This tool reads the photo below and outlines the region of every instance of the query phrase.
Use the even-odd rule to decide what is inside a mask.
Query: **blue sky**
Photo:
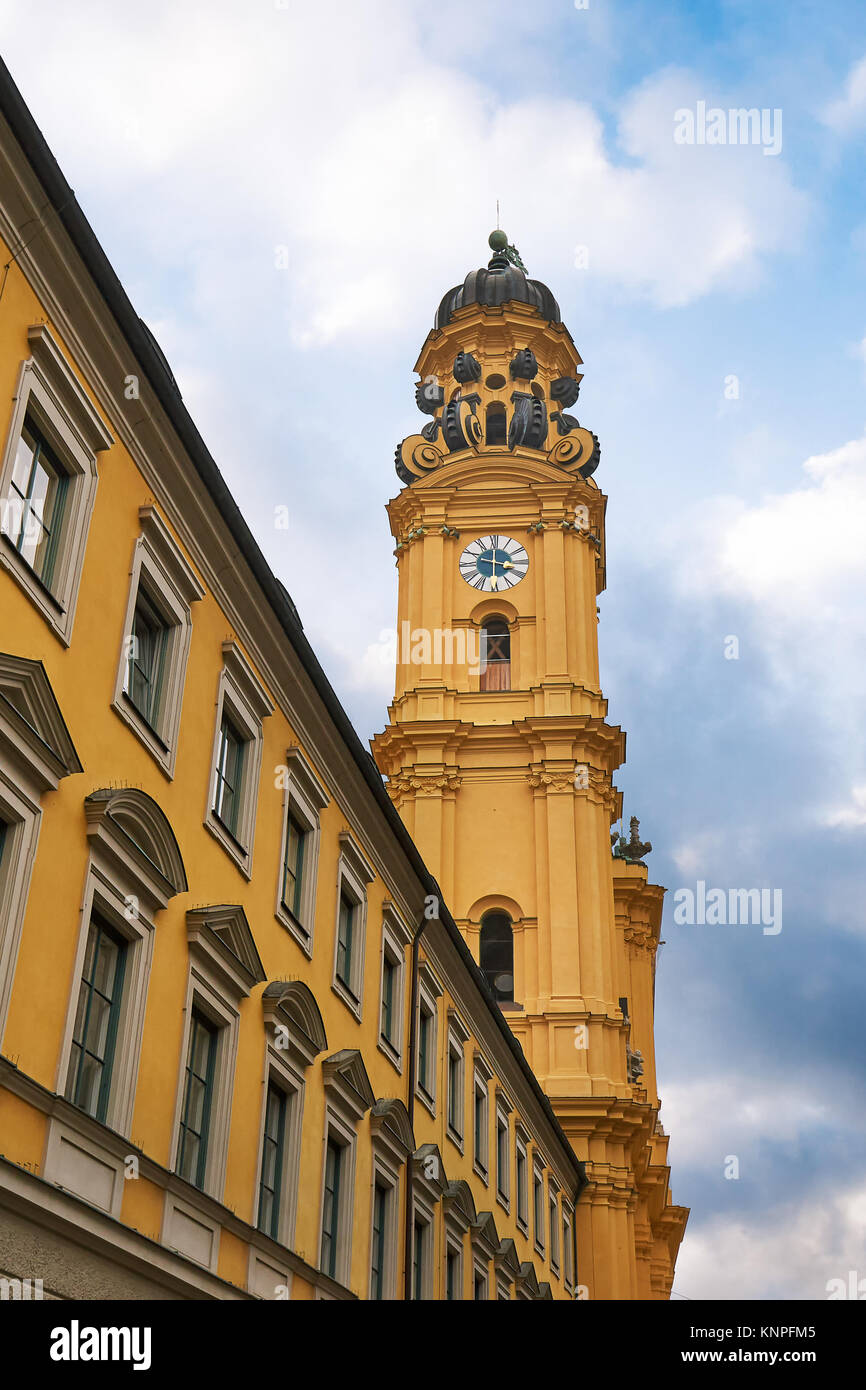
[[[866,133],[866,9],[850,3],[625,3],[615,0],[419,4],[412,0],[148,4],[0,0],[5,59],[137,308],[161,341],[191,411],[363,737],[383,727],[391,680],[384,635],[395,619],[396,581],[384,504],[396,491],[394,446],[419,427],[411,370],[443,292],[484,261],[496,205],[531,274],[550,284],[585,362],[579,417],[603,443],[597,482],[608,495],[608,591],[600,598],[602,679],[612,720],[628,730],[628,763],[616,779],[654,848],[650,876],[669,887],[657,988],[659,1076],[677,1200],[693,1208],[674,1287],[681,1297],[824,1299],[827,1279],[866,1274],[866,1086],[863,1069],[866,620],[866,358],[864,140]],[[674,924],[672,893],[701,879],[712,887],[782,889],[783,930]],[[782,151],[768,157],[759,145],[677,145],[673,113],[700,103],[781,111]],[[738,1156],[740,1178],[723,1177],[727,1155]],[[279,505],[289,505],[289,531],[273,525]],[[724,658],[729,636],[739,640],[738,660]]]

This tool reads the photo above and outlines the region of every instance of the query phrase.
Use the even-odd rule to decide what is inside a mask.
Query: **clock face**
[[[526,575],[529,564],[529,557],[524,547],[514,539],[503,535],[488,535],[475,540],[463,552],[459,562],[460,574],[476,590],[486,592],[501,592],[514,586]]]

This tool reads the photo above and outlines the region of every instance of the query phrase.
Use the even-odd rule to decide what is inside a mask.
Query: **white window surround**
[[[562,1206],[563,1256],[563,1277],[566,1288],[570,1290],[574,1288],[574,1257],[573,1230],[574,1214],[570,1204],[563,1199]]]
[[[65,358],[47,324],[35,324],[27,329],[31,356],[21,364],[14,397],[14,407],[0,467],[0,500],[9,498],[12,472],[25,418],[28,414],[50,442],[69,476],[58,550],[50,592],[18,552],[9,534],[0,534],[0,564],[12,574],[64,645],[69,646],[98,478],[97,455],[110,448],[114,440]]]
[[[241,1000],[248,996],[252,987],[266,978],[243,908],[238,905],[220,905],[190,910],[186,915],[190,965],[184,1009],[184,1025],[179,1058],[177,1089],[174,1114],[171,1166],[176,1173],[180,1150],[182,1108],[184,1102],[190,1031],[194,1011],[200,1012],[217,1029],[213,1092],[210,1110],[203,1191],[221,1201],[224,1187],[239,1030]]]
[[[203,598],[205,591],[156,509],[150,505],[139,508],[141,532],[134,546],[119,665],[111,707],[137,736],[168,776],[173,776],[177,753],[185,677],[192,632],[191,605]],[[128,658],[137,601],[142,587],[157,605],[169,626],[166,650],[163,656],[163,687],[157,727],[151,727],[125,690],[128,668]]]
[[[4,1032],[41,821],[41,797],[44,791],[56,790],[63,777],[83,771],[42,663],[0,652],[0,817],[6,826],[0,862],[0,1046]]]
[[[334,941],[332,975],[332,989],[343,1001],[359,1021],[362,1015],[364,979],[366,959],[365,947],[367,910],[367,886],[375,877],[374,871],[349,832],[343,830],[339,836],[340,852],[338,860],[336,882],[336,907],[334,923]],[[353,922],[350,978],[346,983],[337,976],[340,906],[343,892],[356,908]]]
[[[495,1116],[496,1132],[496,1199],[506,1212],[510,1211],[511,1201],[511,1145],[509,1115],[497,1092],[497,1099]],[[500,1172],[500,1145],[499,1140],[500,1130],[504,1131],[505,1138],[504,1145],[505,1160],[504,1165],[504,1171]]]
[[[307,956],[312,959],[315,919],[318,862],[321,833],[320,814],[329,804],[330,798],[299,747],[289,747],[286,752],[281,840],[277,881],[275,915],[295,938]],[[307,834],[304,852],[300,909],[297,917],[282,902],[283,874],[288,828],[289,809]]]
[[[529,1135],[518,1121],[515,1125],[515,1215],[518,1227],[528,1236],[531,1211],[531,1174],[529,1154]],[[523,1160],[522,1168],[525,1179],[525,1190],[521,1193],[520,1186],[521,1156]],[[521,1214],[521,1195],[523,1198],[524,1214]]]
[[[204,824],[220,843],[247,879],[252,877],[253,847],[263,742],[263,720],[272,714],[274,707],[269,697],[240,648],[234,641],[224,641],[222,645],[223,665],[218,682],[214,736]],[[222,721],[225,714],[229,716],[246,742],[243,766],[237,829],[234,834],[223,824],[213,809],[214,803]]]
[[[64,1094],[72,1049],[73,1035],[91,918],[97,911],[127,944],[122,993],[105,1125],[128,1137],[131,1129],[157,913],[188,887],[182,859],[170,825],[158,805],[139,788],[101,789],[85,798],[84,808],[90,847],[66,1017],[54,1089]]]
[[[473,1169],[481,1177],[485,1184],[489,1183],[490,1157],[489,1152],[490,1107],[489,1084],[493,1079],[493,1072],[483,1055],[476,1049],[474,1054],[472,1104],[472,1119]],[[480,1134],[480,1144],[476,1144],[476,1129],[475,1118],[476,1098],[479,1094],[484,1096],[482,1128]]]
[[[271,1082],[284,1093],[286,1099],[285,1126],[281,1172],[277,1240],[288,1247],[293,1247],[296,1223],[305,1085],[304,1073],[291,1065],[284,1052],[278,1050],[269,1038],[266,1045],[261,1108],[259,1123],[259,1144],[256,1159],[256,1175],[250,1224],[258,1228],[261,1172],[268,1091]]]
[[[551,1177],[548,1182],[548,1192],[547,1201],[548,1205],[549,1243],[549,1259],[550,1267],[555,1273],[559,1273],[561,1265],[561,1229],[558,1197],[559,1193],[555,1183]]]
[[[483,1290],[482,1301],[488,1300],[489,1294],[489,1275],[483,1263],[477,1260],[473,1260],[473,1298],[475,1298],[475,1292],[477,1284],[480,1283]]]
[[[544,1187],[544,1170],[542,1165],[537,1159],[533,1159],[532,1168],[532,1203],[533,1241],[534,1247],[540,1254],[544,1255],[546,1246],[545,1232],[547,1220],[547,1208]],[[537,1191],[539,1184],[541,1193],[540,1208],[540,1220]]]
[[[471,1036],[455,1008],[449,1008],[447,1012],[448,1029],[447,1034],[446,1065],[445,1073],[448,1090],[445,1107],[446,1113],[446,1135],[462,1154],[464,1150],[466,1096],[465,1091],[465,1046]],[[451,1078],[450,1060],[452,1056],[457,1058],[458,1064],[457,1086],[458,1090],[458,1101],[456,1106],[452,1107],[450,1094]],[[457,1128],[452,1124],[451,1117],[452,1109],[456,1110]]]
[[[318,1225],[319,1241],[316,1259],[320,1265],[328,1138],[332,1136],[346,1149],[339,1193],[338,1243],[335,1278],[348,1288],[354,1223],[354,1188],[358,1127],[364,1115],[374,1104],[374,1096],[360,1052],[356,1049],[344,1049],[326,1058],[321,1064],[325,1098],[325,1119],[322,1142],[321,1184]]]
[[[412,1276],[412,1295],[414,1299],[414,1255],[415,1223],[416,1217],[426,1228],[426,1236],[422,1275],[422,1300],[429,1300],[436,1297],[434,1272],[437,1268],[435,1208],[446,1190],[443,1164],[438,1146],[432,1143],[425,1143],[415,1152],[411,1159],[413,1166],[412,1213],[412,1248],[409,1254]]]
[[[514,1240],[507,1236],[500,1243],[499,1248],[494,1257],[494,1264],[496,1283],[496,1295],[497,1301],[511,1301],[513,1294],[514,1283],[519,1273],[520,1265]]]
[[[464,1301],[464,1258],[462,1241],[446,1231],[445,1241],[446,1245],[445,1280],[445,1286],[443,1290],[443,1296],[447,1296],[447,1259],[449,1254],[455,1255],[457,1262],[457,1276],[456,1281],[457,1297],[454,1301]]]
[[[379,1009],[379,1022],[377,1034],[377,1045],[398,1072],[402,1075],[405,1016],[406,949],[411,943],[411,933],[393,903],[387,898],[382,905],[382,937],[380,958]],[[392,1005],[393,1033],[390,1040],[385,1037],[382,1030],[382,1011],[384,999],[384,983],[386,958],[396,966]]]
[[[400,1224],[400,1171],[414,1147],[414,1141],[407,1113],[402,1101],[395,1099],[381,1099],[376,1102],[371,1111],[371,1129],[373,1164],[370,1222],[370,1262],[368,1296],[372,1298],[372,1245],[376,1179],[389,1190],[387,1221],[385,1237],[384,1298],[390,1300],[397,1298],[397,1283]]]
[[[434,1117],[437,1110],[438,1085],[439,1033],[438,1001],[444,992],[442,986],[426,961],[420,961],[418,968],[418,1016],[416,1022],[416,1043],[420,1055],[420,1027],[422,1014],[426,1014],[431,1020],[427,1078],[421,1077],[420,1058],[416,1070],[416,1095]],[[425,1081],[429,1081],[429,1086],[425,1085]]]

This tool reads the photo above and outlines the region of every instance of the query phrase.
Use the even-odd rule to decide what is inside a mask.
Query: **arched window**
[[[505,407],[502,403],[494,402],[487,407],[486,416],[486,427],[485,440],[487,445],[505,445],[507,441],[506,414]]]
[[[494,616],[486,619],[482,627],[480,652],[481,660],[480,680],[479,689],[483,691],[503,691],[511,689],[511,667],[510,634],[508,623],[502,617]]]
[[[491,911],[482,918],[480,937],[480,966],[496,999],[500,1001],[514,1001],[513,955],[513,934],[511,920],[507,913],[500,911]]]

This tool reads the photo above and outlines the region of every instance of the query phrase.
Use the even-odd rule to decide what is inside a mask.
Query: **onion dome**
[[[509,246],[506,233],[497,230],[490,235],[489,244],[494,253],[486,269],[481,268],[468,274],[463,283],[449,290],[443,298],[436,313],[435,328],[442,328],[447,324],[456,310],[473,303],[497,306],[513,300],[531,305],[549,322],[561,323],[560,309],[550,289],[541,282],[527,277],[523,264],[515,248]]]

